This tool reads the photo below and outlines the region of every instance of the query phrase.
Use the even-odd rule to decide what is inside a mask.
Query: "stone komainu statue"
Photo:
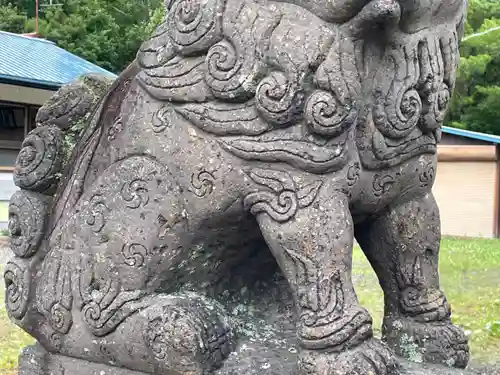
[[[466,337],[450,320],[450,308],[439,286],[438,265],[440,225],[438,208],[432,193],[440,128],[454,85],[466,4],[464,0],[288,0],[166,0],[167,17],[113,85],[94,75],[65,87],[38,112],[39,125],[24,141],[13,177],[21,189],[11,199],[9,227],[15,256],[5,268],[6,304],[11,318],[40,342],[43,360],[36,374],[103,374],[95,369],[108,368],[110,374],[247,374],[356,375],[396,373],[398,366],[393,352],[403,356],[415,354],[425,361],[465,368],[469,357]],[[358,303],[351,279],[353,239],[357,240],[378,275],[384,294],[383,342],[373,338],[371,315]]]

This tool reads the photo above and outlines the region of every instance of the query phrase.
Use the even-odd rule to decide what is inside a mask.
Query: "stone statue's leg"
[[[372,337],[372,320],[368,312],[359,305],[351,280],[352,251],[353,241],[353,225],[346,197],[340,193],[320,194],[317,202],[298,210],[293,218],[285,222],[277,220],[266,213],[258,213],[257,218],[264,236],[290,285],[296,301],[298,312],[298,338],[301,349],[299,361],[299,371],[300,375],[335,374],[389,374],[395,366],[393,357],[388,349],[383,344]]]
[[[385,295],[385,315],[383,327],[383,335],[388,344],[400,355],[429,362],[444,363],[457,367],[466,367],[469,356],[467,341],[463,331],[452,324],[450,318],[450,308],[445,297],[439,286],[438,259],[440,240],[440,224],[439,211],[433,195],[430,193],[390,208],[379,217],[356,226],[356,237],[376,272]]]

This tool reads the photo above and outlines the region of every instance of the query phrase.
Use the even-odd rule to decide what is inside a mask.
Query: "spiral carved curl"
[[[264,118],[270,122],[277,125],[286,125],[293,121],[298,117],[302,110],[304,102],[304,95],[299,89],[298,79],[289,79],[283,72],[273,71],[259,83],[256,93],[256,104],[257,108]]]
[[[26,313],[28,305],[28,301],[30,290],[30,272],[27,262],[21,263],[19,260],[18,264],[10,261],[6,266],[4,271],[5,293],[5,297],[6,307],[9,315],[16,319],[21,320]]]
[[[249,56],[241,55],[239,49],[231,42],[227,40],[223,40],[210,48],[206,58],[207,70],[206,81],[216,97],[223,99],[245,98],[255,91],[255,85],[251,72],[253,64],[253,59]]]
[[[47,199],[41,194],[22,190],[17,192],[12,196],[9,207],[9,219],[10,247],[14,254],[19,257],[26,258],[31,257],[37,250],[42,240],[46,215],[48,209],[47,204]]]
[[[225,0],[179,0],[173,4],[168,16],[167,21],[170,32],[170,37],[176,50],[183,55],[187,55],[199,52],[205,51],[220,40],[222,37],[222,17]]]
[[[30,132],[23,142],[21,150],[16,161],[16,167],[14,171],[14,181],[16,185],[23,189],[35,191],[51,195],[50,194],[56,186],[59,179],[58,174],[62,168],[62,137],[60,129],[54,125],[39,127]]]
[[[65,307],[59,303],[55,303],[52,307],[50,311],[50,323],[53,328],[58,332],[62,334],[68,333],[71,327],[72,323],[72,319],[71,312]]]
[[[307,123],[314,132],[320,135],[331,137],[335,137],[341,134],[352,126],[356,120],[357,112],[353,106],[349,105],[342,105],[331,92],[320,90],[315,90],[306,101],[304,114]]]
[[[417,90],[403,88],[394,96],[390,93],[374,107],[373,113],[374,117],[374,121],[378,129],[385,135],[394,138],[401,138],[412,132],[419,120],[422,110],[422,102]]]

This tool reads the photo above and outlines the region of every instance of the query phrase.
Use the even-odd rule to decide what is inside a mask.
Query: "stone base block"
[[[79,359],[49,353],[38,345],[25,347],[19,357],[19,375],[145,375],[145,373],[130,370],[111,366],[109,365],[91,362]]]
[[[38,345],[24,348],[19,359],[19,375],[146,375],[146,373],[129,370],[104,364],[96,363],[55,354],[48,353]],[[294,351],[265,347],[247,342],[241,349],[231,355],[223,367],[213,375],[296,375]],[[425,364],[413,363],[400,359],[401,367],[399,375],[500,375],[499,369],[464,370]],[[163,373],[160,375],[184,375],[176,373]]]

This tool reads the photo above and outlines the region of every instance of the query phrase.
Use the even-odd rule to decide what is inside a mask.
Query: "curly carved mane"
[[[169,103],[157,114],[162,119],[180,115],[205,132],[218,136],[224,148],[244,159],[287,163],[301,169],[315,173],[331,172],[343,168],[355,148],[366,168],[377,168],[395,165],[419,153],[434,153],[444,115],[454,83],[458,51],[458,30],[463,14],[463,1],[450,0],[446,12],[455,27],[451,33],[447,24],[443,26],[440,8],[428,10],[439,22],[412,10],[415,19],[408,19],[408,5],[403,2],[376,0],[368,3],[364,0],[337,3],[300,0],[283,2],[271,1],[209,0],[205,2],[179,0],[169,2],[170,9],[166,20],[140,49],[137,61],[141,68],[138,79],[147,92],[156,99]]]

